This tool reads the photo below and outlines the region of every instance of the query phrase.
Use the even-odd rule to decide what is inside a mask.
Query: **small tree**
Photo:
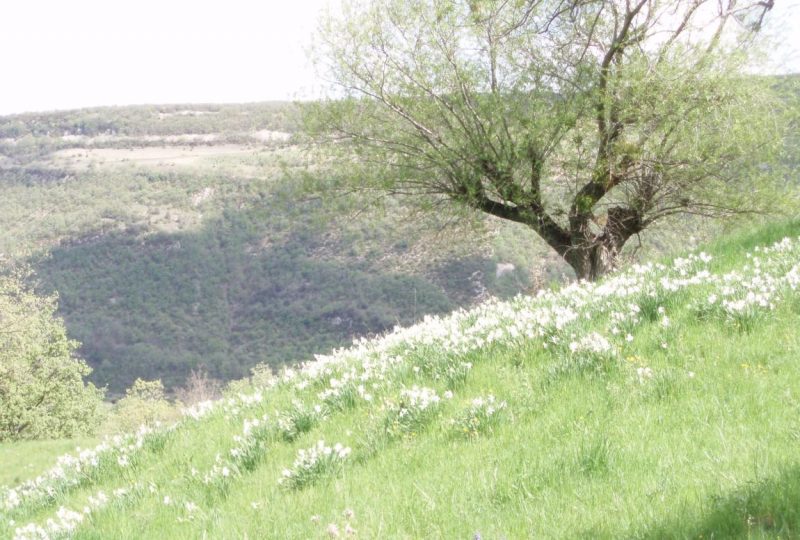
[[[177,419],[179,415],[179,409],[166,399],[163,383],[159,380],[148,381],[141,379],[136,379],[130,388],[126,389],[126,395],[115,404],[111,418],[112,430],[120,432],[131,432],[143,425],[152,425],[158,422],[165,422]]]
[[[570,264],[580,278],[594,279],[610,269],[627,240],[667,216],[684,213],[718,216],[757,208],[755,192],[770,172],[766,166],[781,142],[767,80],[744,74],[755,33],[772,3],[763,1],[651,0],[377,0],[370,2],[345,2],[340,14],[324,17],[315,59],[334,89],[333,99],[306,107],[309,130],[327,144],[317,146],[343,156],[347,172],[358,186],[396,193],[418,194],[449,201],[530,227]]]
[[[68,339],[63,322],[55,316],[56,297],[41,297],[34,294],[23,282],[23,274],[0,276],[0,441],[26,439],[70,437],[79,434],[91,433],[100,423],[102,415],[102,400],[104,392],[83,380],[91,371],[88,365],[74,354],[79,343]]]

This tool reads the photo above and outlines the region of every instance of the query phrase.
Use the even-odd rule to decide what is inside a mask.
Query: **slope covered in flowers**
[[[356,343],[281,374],[264,387],[186,409],[184,419],[172,426],[150,426],[61,458],[51,470],[13,489],[0,489],[0,538],[304,538],[327,537],[397,538],[498,538],[588,536],[683,537],[705,534],[787,536],[800,534],[800,335],[800,225],[788,224],[664,263],[636,265],[597,284],[579,283],[506,302],[495,301]]]

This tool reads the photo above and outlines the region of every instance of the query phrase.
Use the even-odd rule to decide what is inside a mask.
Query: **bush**
[[[147,381],[138,378],[126,392],[126,396],[117,402],[114,409],[113,429],[120,432],[131,432],[143,425],[153,425],[157,423],[176,419],[179,415],[177,408],[165,398],[164,387],[160,380]]]
[[[233,396],[244,393],[251,393],[254,391],[269,387],[275,382],[274,374],[270,365],[265,363],[258,363],[250,369],[251,376],[240,379],[229,381],[223,393],[224,395]]]
[[[222,394],[222,382],[211,377],[204,365],[192,370],[183,387],[179,388],[175,391],[175,396],[178,402],[185,406],[191,406],[201,402],[218,399]]]
[[[39,297],[24,283],[29,274],[19,272],[0,276],[0,441],[31,439],[71,437],[81,434],[91,434],[100,423],[103,411],[102,402],[104,391],[83,381],[92,370],[85,362],[74,355],[79,343],[68,338],[63,321],[55,316],[57,303],[55,296]]]

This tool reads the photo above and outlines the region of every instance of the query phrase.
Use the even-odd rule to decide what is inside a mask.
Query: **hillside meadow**
[[[521,538],[574,537],[597,538],[790,538],[800,535],[800,464],[798,457],[800,393],[800,333],[800,221],[765,226],[662,262],[635,265],[596,284],[578,283],[505,301],[494,300],[358,342],[213,401],[196,403],[174,424],[150,425],[58,458],[58,464],[34,477],[26,470],[0,493],[0,536],[11,538]],[[36,452],[36,444],[1,447],[3,463]]]

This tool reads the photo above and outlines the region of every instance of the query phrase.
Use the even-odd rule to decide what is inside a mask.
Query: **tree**
[[[25,274],[0,275],[0,441],[26,439],[68,437],[83,433],[91,433],[101,421],[103,391],[82,380],[91,370],[84,361],[74,356],[78,344],[67,337],[64,323],[55,316],[56,304],[55,297],[38,297],[24,283]]]
[[[179,410],[166,399],[163,383],[159,380],[147,381],[139,378],[134,381],[132,386],[126,390],[126,395],[115,404],[114,411],[114,428],[121,432],[133,432],[142,425],[152,425],[158,422],[165,422],[178,419]]]
[[[723,0],[377,0],[370,2],[345,2],[340,14],[329,14],[322,20],[315,59],[334,90],[331,100],[306,106],[309,131],[328,144],[317,146],[341,155],[351,178],[362,187],[449,201],[528,226],[571,265],[579,278],[594,279],[611,269],[628,239],[668,216],[684,213],[718,216],[757,208],[757,187],[770,173],[768,162],[781,145],[767,80],[745,74],[756,34],[772,2]]]

